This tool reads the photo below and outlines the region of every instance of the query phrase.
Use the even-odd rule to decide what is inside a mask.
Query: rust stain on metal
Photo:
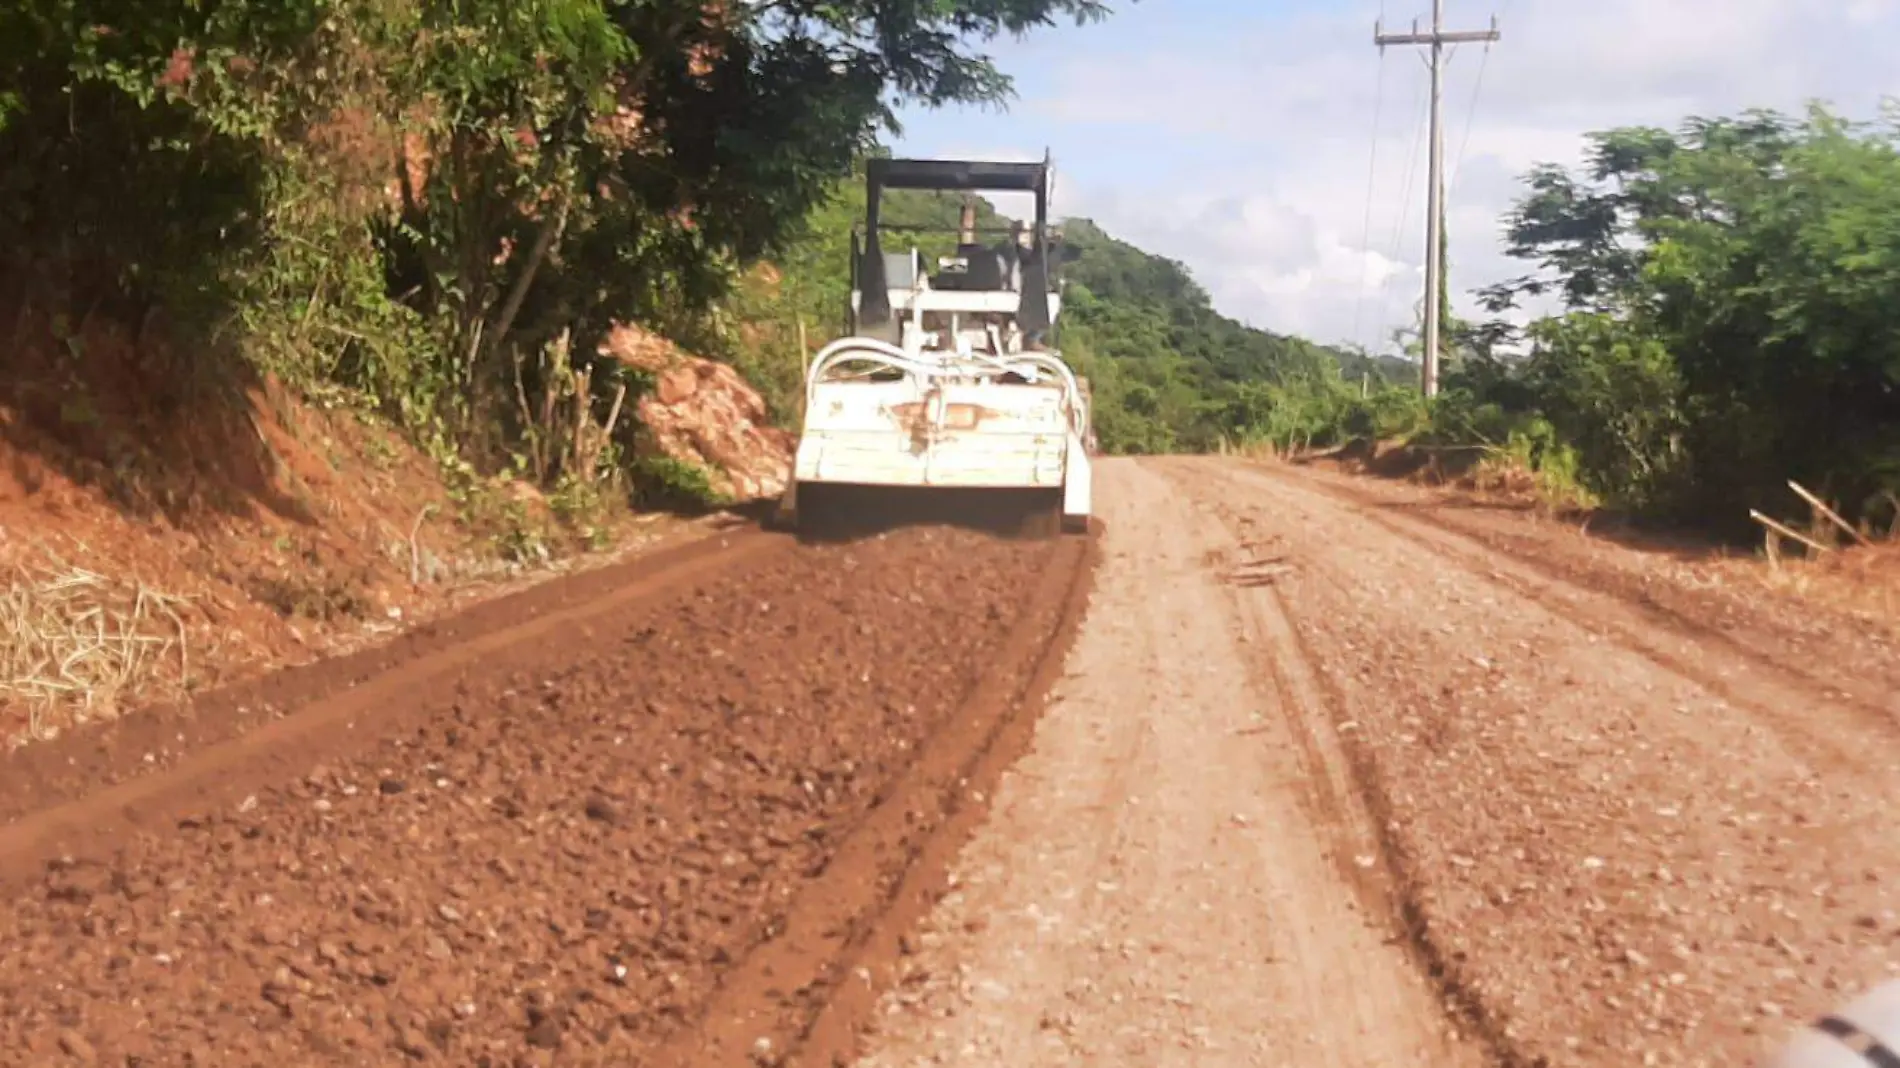
[[[946,430],[976,430],[984,421],[1006,414],[998,410],[971,403],[953,402],[944,407],[943,425]],[[914,401],[889,406],[888,411],[897,423],[913,429],[927,429],[931,426],[928,403],[921,401]]]

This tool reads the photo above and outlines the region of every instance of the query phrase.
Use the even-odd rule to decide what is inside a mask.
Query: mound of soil
[[[745,1052],[713,1045],[697,1063],[770,1062],[818,1007],[827,966],[797,967],[797,954],[761,966],[756,955],[811,898],[882,901],[905,826],[929,826],[928,812],[897,810],[884,846],[858,840],[874,815],[958,718],[979,683],[1022,674],[1021,648],[1045,645],[1057,629],[1048,613],[1081,561],[1076,542],[1010,543],[967,531],[910,529],[855,544],[811,546],[780,538],[707,577],[555,629],[536,641],[460,662],[455,683],[407,689],[382,730],[368,715],[354,721],[370,739],[304,752],[294,779],[168,822],[155,830],[45,866],[5,907],[10,952],[0,956],[0,1042],[38,1064],[77,1058],[107,1063],[324,1065],[416,1061],[481,1065],[680,1063],[715,1003],[729,1039],[758,1017],[762,1044]],[[812,944],[836,954],[836,931]]]
[[[1397,442],[1381,442],[1360,438],[1338,449],[1305,457],[1302,462],[1330,463],[1350,472],[1438,485],[1467,483],[1476,475],[1486,456],[1481,446],[1426,446]]]

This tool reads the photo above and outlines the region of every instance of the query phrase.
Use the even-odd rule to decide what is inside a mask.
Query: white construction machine
[[[1086,529],[1090,516],[1090,415],[1085,387],[1052,346],[1060,301],[1057,243],[1049,227],[1051,164],[873,158],[867,165],[867,211],[862,230],[853,228],[849,333],[823,347],[806,370],[804,417],[791,480],[780,504],[780,519],[805,531],[874,522],[905,509],[892,506],[902,498],[949,519],[1005,520],[1017,529],[1039,534]],[[928,266],[917,247],[886,251],[887,235],[930,233],[930,228],[881,223],[880,204],[885,190],[961,191],[964,199],[955,252]],[[980,243],[973,197],[983,191],[1030,193],[1036,206],[1033,222],[1012,224],[994,243]]]

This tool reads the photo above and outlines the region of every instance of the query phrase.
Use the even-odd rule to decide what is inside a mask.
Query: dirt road
[[[866,1065],[904,1067],[947,1053],[958,1063],[1029,1065],[1474,1064],[1477,1058],[1393,933],[1376,870],[1378,838],[1354,791],[1323,697],[1276,601],[1272,584],[1285,564],[1240,550],[1218,525],[1199,524],[1187,489],[1149,467],[1122,465],[1103,484],[1107,542],[1102,578],[1064,681],[1039,726],[1033,751],[1007,775],[987,825],[961,859],[956,886],[922,935],[884,1039]]]
[[[816,546],[746,528],[486,605],[382,649],[20,752],[0,763],[1,1063],[149,1065],[834,1065],[1288,1065],[1741,1064],[1793,1023],[1900,969],[1893,806],[1900,789],[1900,654],[1877,627],[1709,581],[1695,566],[1408,488],[1309,469],[1172,458],[1102,465],[1100,538],[1027,543],[939,527]]]
[[[1900,968],[1892,810],[1900,791],[1900,655],[1859,628],[1826,625],[1670,578],[1652,556],[1583,541],[1548,523],[1433,502],[1430,494],[1303,469],[1181,459],[1110,464],[1100,484],[1108,530],[1096,601],[1029,755],[1004,779],[991,820],[960,857],[950,893],[915,940],[900,986],[887,996],[865,1068],[920,1064],[1745,1064],[1797,1020]]]

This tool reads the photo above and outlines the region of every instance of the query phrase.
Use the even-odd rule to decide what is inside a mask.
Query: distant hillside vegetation
[[[1064,357],[1092,381],[1101,447],[1116,454],[1198,451],[1258,437],[1298,438],[1314,410],[1411,380],[1415,372],[1404,360],[1363,355],[1244,325],[1218,312],[1185,266],[1114,238],[1089,219],[1067,219],[1058,227],[1073,258],[1063,269],[1066,296],[1056,338]],[[847,259],[851,227],[864,216],[862,181],[854,179],[811,217],[806,234],[765,278],[755,277],[732,310],[750,338],[733,357],[788,416],[799,378],[794,321],[803,318],[813,348],[842,329],[848,294]],[[917,241],[928,257],[950,251],[962,201],[958,194],[892,190],[886,196],[882,217],[887,223],[942,228],[945,236],[919,235]],[[1005,228],[1010,220],[979,200],[978,226]]]
[[[1064,239],[1078,257],[1067,266],[1062,349],[1092,381],[1098,400],[1098,435],[1112,452],[1205,451],[1220,442],[1248,439],[1294,419],[1315,395],[1342,392],[1345,385],[1375,387],[1409,381],[1414,372],[1403,360],[1364,356],[1300,338],[1247,326],[1218,312],[1185,266],[1110,236],[1090,219],[1067,219],[1063,224]]]

